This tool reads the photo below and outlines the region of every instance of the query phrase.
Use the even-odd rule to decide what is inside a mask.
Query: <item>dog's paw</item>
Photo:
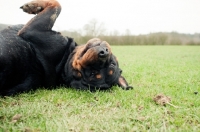
[[[23,11],[29,14],[37,14],[43,10],[44,9],[43,4],[37,3],[36,1],[32,1],[32,2],[27,3],[20,7]]]
[[[134,88],[132,86],[128,86],[122,89],[125,90],[130,90]]]

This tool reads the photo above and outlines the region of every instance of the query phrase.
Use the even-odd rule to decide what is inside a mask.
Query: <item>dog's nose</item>
[[[102,48],[99,50],[99,54],[98,54],[100,58],[104,58],[108,56],[109,54],[108,49],[106,48]]]

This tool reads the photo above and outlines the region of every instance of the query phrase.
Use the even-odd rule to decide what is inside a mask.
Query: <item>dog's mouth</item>
[[[120,77],[121,73],[119,68],[114,64],[110,64],[104,63],[106,64],[102,67],[104,68],[97,68],[97,66],[88,66],[87,68],[83,68],[82,71],[79,72],[79,74],[74,74],[74,76],[76,79],[71,82],[71,86],[76,88],[79,89],[96,90],[101,89],[101,90],[105,89],[104,90],[109,88],[113,85],[117,84],[118,78]],[[76,76],[80,75],[79,76],[79,77]]]

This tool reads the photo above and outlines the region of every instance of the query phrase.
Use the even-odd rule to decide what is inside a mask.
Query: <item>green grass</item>
[[[78,91],[71,89],[61,88],[53,90],[43,90],[41,89],[34,92],[22,94],[14,97],[0,98],[0,131],[9,131],[13,132],[30,131],[52,132],[75,131],[85,131],[90,132],[94,131],[98,132],[103,131],[109,132],[146,131],[158,132],[173,131],[187,132],[196,131],[200,131],[200,46],[123,46],[112,46],[113,53],[117,56],[123,73],[130,85],[134,86],[134,90],[124,91],[117,86],[107,91],[100,91],[92,93],[88,91]],[[177,106],[177,108],[169,105],[165,106],[157,105],[153,102],[152,98],[158,93],[162,93],[172,98],[171,104]],[[12,121],[12,117],[17,114],[21,114],[21,118],[14,122]],[[194,92],[198,92],[198,94],[194,94]]]

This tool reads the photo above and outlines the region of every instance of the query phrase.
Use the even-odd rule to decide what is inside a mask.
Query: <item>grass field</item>
[[[169,131],[192,132],[190,131],[200,132],[200,46],[116,46],[112,46],[113,53],[117,56],[122,70],[123,70],[123,75],[134,88],[133,90],[125,91],[122,90],[117,86],[107,91],[100,91],[93,93],[86,91],[78,91],[68,88],[61,88],[54,90],[38,90],[34,92],[23,94],[13,97],[0,98],[0,131],[10,132],[19,132],[23,131],[28,132],[55,132],[74,131],[99,132],[103,131],[108,132],[126,132],[139,131],[164,132]],[[169,96],[173,105],[168,105],[164,106],[155,104],[153,97],[160,93]],[[12,119],[14,115],[15,119]]]

